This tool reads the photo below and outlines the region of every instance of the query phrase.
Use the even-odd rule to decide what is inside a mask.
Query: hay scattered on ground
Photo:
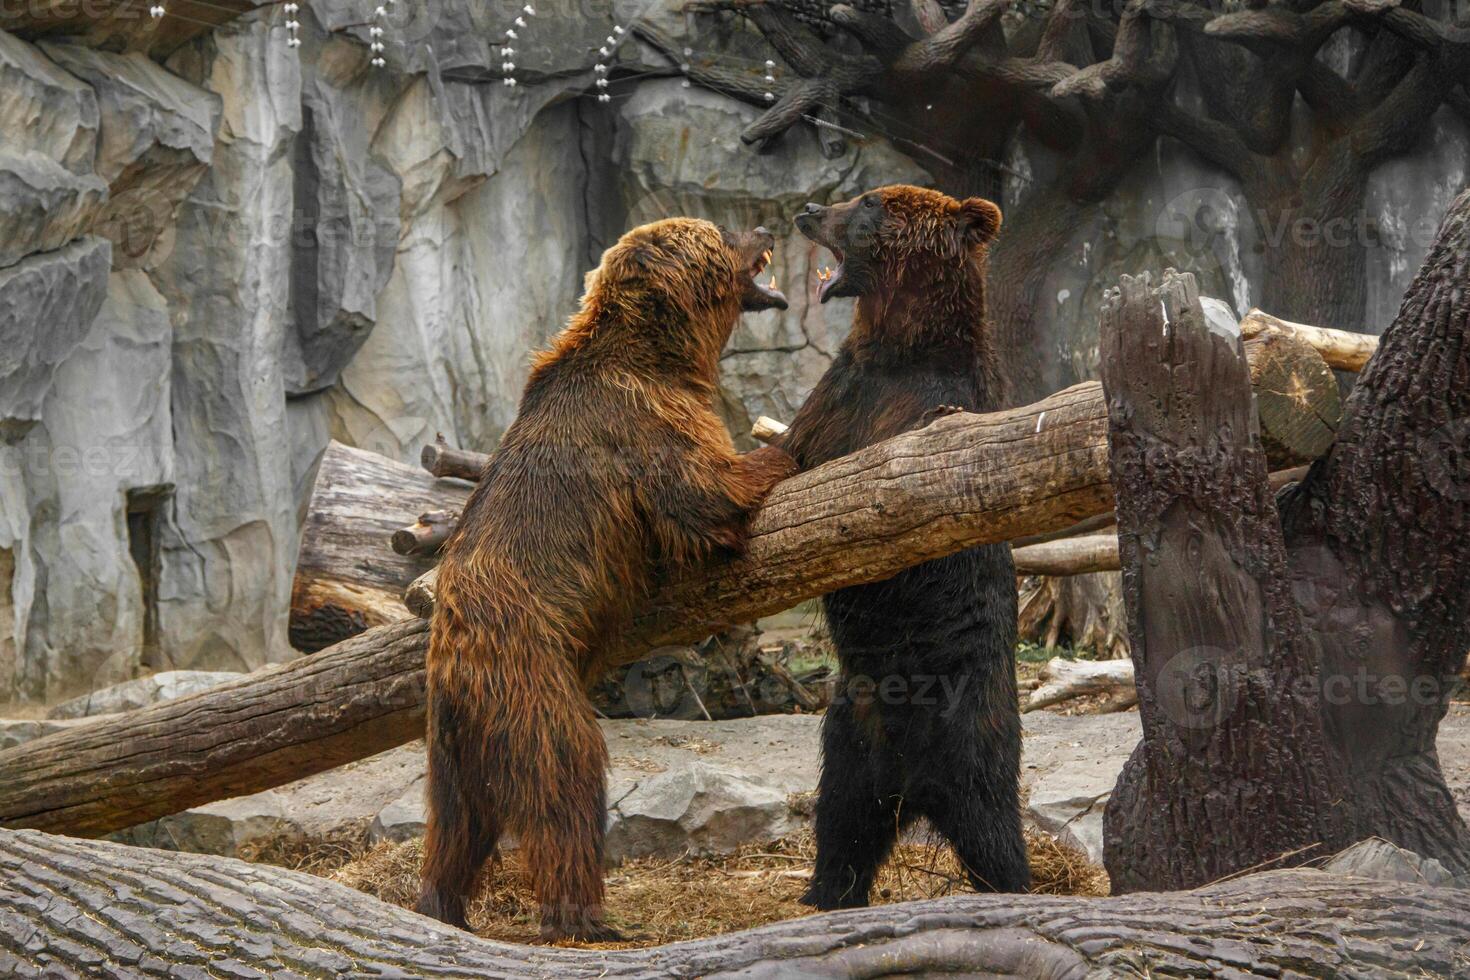
[[[253,863],[268,864],[325,877],[342,867],[360,859],[372,849],[367,836],[371,821],[367,818],[360,818],[343,824],[328,834],[304,837],[298,831],[284,831],[252,839],[239,846],[239,857]]]
[[[776,842],[748,846],[735,854],[716,858],[640,859],[608,871],[607,916],[630,940],[600,948],[630,948],[712,936],[811,914],[812,910],[797,901],[807,886],[816,846],[809,830]],[[480,893],[468,916],[481,937],[523,943],[537,941],[539,912],[524,875],[520,855],[513,850],[485,872]],[[934,843],[903,843],[880,873],[872,898],[876,904],[940,897],[970,891],[949,847]],[[418,898],[422,842],[379,845],[326,876],[394,904],[411,908]],[[1081,854],[1042,833],[1027,833],[1036,893],[1098,896],[1107,894],[1107,876]],[[322,870],[331,862],[328,857],[313,866]]]

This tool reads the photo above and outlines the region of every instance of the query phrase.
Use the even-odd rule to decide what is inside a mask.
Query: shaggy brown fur
[[[824,909],[866,905],[875,873],[901,829],[922,815],[951,843],[974,888],[1024,892],[1029,881],[1018,803],[1020,736],[1014,657],[1017,612],[1014,574],[1008,545],[980,547],[909,569],[885,581],[841,590],[823,599],[841,667],[834,699],[823,722],[823,762],[816,813],[817,862],[805,903]],[[805,469],[909,430],[950,410],[985,411],[1003,407],[1002,381],[987,332],[984,278],[986,250],[1001,225],[1000,211],[982,198],[958,201],[932,190],[892,185],[832,207],[809,205],[796,224],[808,238],[831,249],[840,265],[823,283],[820,297],[855,296],[858,300],[851,333],[781,443]]]
[[[517,836],[539,901],[545,939],[607,940],[613,933],[602,921],[606,748],[584,689],[608,666],[603,655],[662,571],[744,549],[748,516],[774,484],[795,470],[789,455],[770,449],[739,457],[712,407],[720,352],[742,310],[785,307],[784,297],[751,281],[768,260],[772,239],[762,228],[736,237],[695,219],[670,219],[633,230],[608,251],[589,279],[581,310],[535,364],[518,413],[472,496],[440,567],[428,658],[429,815],[420,911],[464,928],[465,902],[501,834]]]

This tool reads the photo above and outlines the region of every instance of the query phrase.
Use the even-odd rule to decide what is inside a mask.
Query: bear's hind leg
[[[891,851],[902,823],[911,818],[900,812],[899,796],[880,787],[870,748],[849,699],[840,696],[827,711],[822,730],[822,761],[815,820],[817,854],[811,886],[799,901],[820,910],[866,907],[876,871]]]
[[[1029,891],[1031,879],[1022,826],[1014,766],[996,765],[999,759],[976,759],[963,761],[947,759],[955,768],[947,770],[941,799],[925,806],[926,814],[937,831],[950,842],[976,891],[1015,893]]]
[[[465,910],[485,862],[493,852],[498,838],[499,828],[493,825],[486,799],[473,799],[465,791],[473,785],[482,794],[486,789],[477,767],[466,768],[452,744],[433,736],[431,732],[426,796],[428,815],[425,837],[421,895],[416,907],[418,912],[460,929],[469,930]]]
[[[527,814],[524,828],[514,828],[519,831],[533,890],[541,906],[541,939],[549,943],[568,938],[586,942],[617,941],[623,937],[603,921],[604,880],[602,871],[606,812],[605,771],[608,759],[603,736],[588,705],[585,714],[558,719],[560,745],[536,747],[558,761],[555,778],[544,778],[538,787],[544,791]]]

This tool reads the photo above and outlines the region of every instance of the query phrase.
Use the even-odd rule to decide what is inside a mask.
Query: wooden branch
[[[1084,696],[1107,694],[1115,697],[1114,708],[1126,707],[1137,702],[1134,663],[1129,659],[1089,661],[1052,658],[1040,674],[1041,685],[1033,691],[1021,710],[1025,714]]]
[[[1254,875],[1191,892],[1096,899],[1031,895],[969,895],[803,917],[740,933],[642,950],[587,950],[510,944],[477,938],[340,885],[299,872],[227,859],[25,833],[0,833],[0,971],[7,975],[173,977],[192,968],[201,975],[439,976],[568,980],[646,977],[975,975],[1056,977],[1135,975],[1144,963],[1150,976],[1451,976],[1463,973],[1470,936],[1470,892],[1300,870]]]
[[[1240,323],[1242,337],[1249,340],[1271,333],[1279,333],[1301,341],[1314,348],[1331,368],[1356,372],[1362,371],[1378,347],[1380,338],[1371,335],[1295,323],[1278,318],[1258,309],[1252,309]]]
[[[789,427],[786,423],[764,416],[759,416],[751,428],[751,437],[767,445],[786,432]]]
[[[1120,568],[1116,532],[1068,538],[1016,548],[1012,552],[1017,575],[1044,575],[1059,576],[1118,570]]]
[[[433,476],[441,478],[457,478],[477,483],[490,458],[489,454],[451,447],[440,433],[433,444],[424,445],[420,459],[422,467]]]
[[[391,545],[394,552],[404,556],[436,556],[459,521],[459,512],[437,510],[422,514],[415,523],[394,532],[391,539]]]

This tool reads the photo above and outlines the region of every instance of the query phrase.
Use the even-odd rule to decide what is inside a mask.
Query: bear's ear
[[[972,245],[986,245],[996,238],[1002,223],[1002,215],[1000,209],[991,201],[977,197],[967,199],[960,204],[958,217],[965,226],[965,234],[967,242]]]

